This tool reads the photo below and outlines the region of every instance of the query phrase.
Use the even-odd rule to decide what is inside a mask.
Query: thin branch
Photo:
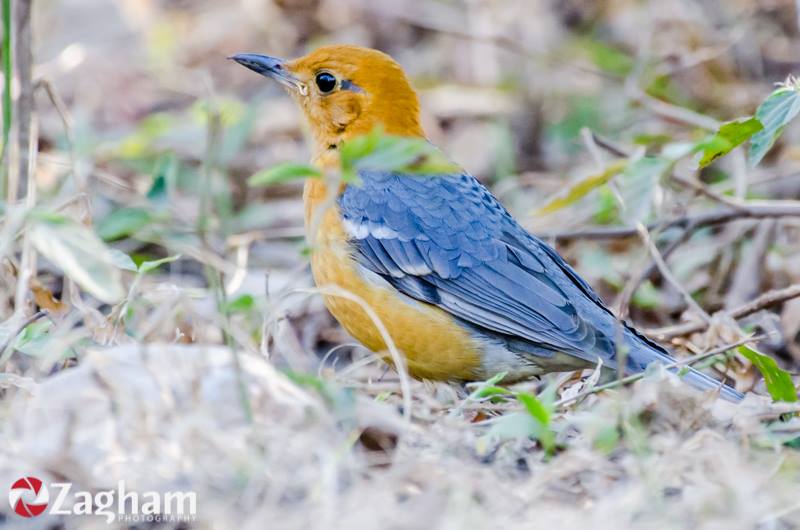
[[[691,189],[699,194],[703,195],[712,200],[726,206],[741,212],[744,208],[741,201],[730,199],[714,191],[709,187],[698,181],[672,173],[670,179],[684,186]]]
[[[599,148],[600,147],[596,141],[596,136],[591,129],[587,127],[583,127],[580,131],[581,137],[587,149],[595,164],[598,171],[603,171],[605,167],[605,164]]]
[[[592,139],[595,144],[609,152],[611,154],[620,158],[630,158],[634,152],[621,146],[615,142],[596,133],[597,132],[592,131]]]
[[[710,316],[694,299],[691,295],[680,283],[674,276],[668,266],[665,260],[652,240],[649,233],[644,225],[640,223],[637,227],[643,242],[648,248],[652,258],[656,264],[662,276],[682,295],[688,306],[692,308],[696,314],[702,317],[705,321],[710,321]]]
[[[687,227],[684,231],[660,252],[663,259],[666,260],[677,248],[688,240],[693,232],[692,227]],[[655,274],[659,269],[657,263],[654,261],[650,261],[648,265],[640,270],[636,278],[633,278],[629,281],[637,286],[645,280],[655,280]]]
[[[46,79],[39,79],[36,83],[34,89],[36,90],[41,89],[45,92],[56,111],[62,122],[69,158],[70,171],[75,182],[80,195],[81,195],[84,209],[81,216],[81,221],[86,222],[90,220],[91,216],[91,202],[87,187],[87,179],[85,175],[78,173],[77,166],[72,120],[66,105],[50,81]]]
[[[695,231],[703,227],[727,223],[732,221],[744,219],[761,219],[787,217],[800,217],[800,201],[754,201],[741,203],[742,209],[738,210],[730,209],[719,209],[693,215],[685,215],[651,223],[647,227],[650,231],[666,229],[676,227],[690,228]],[[635,227],[614,227],[610,228],[597,228],[540,234],[541,238],[562,241],[578,239],[586,239],[599,240],[625,238],[634,236],[639,233]]]
[[[0,365],[4,364],[6,360],[10,357],[10,352],[6,352],[13,344],[18,335],[28,326],[47,314],[41,310],[26,318],[14,331],[10,333],[6,340],[0,347]]]
[[[715,131],[720,127],[720,122],[708,116],[698,113],[687,108],[676,106],[651,96],[637,87],[631,90],[631,98],[650,109],[654,114],[671,121],[675,121],[690,125],[711,131]]]
[[[19,85],[19,96],[16,103],[16,110],[18,129],[18,146],[19,152],[22,157],[19,170],[19,177],[17,181],[17,193],[20,198],[28,189],[28,180],[35,177],[30,173],[31,165],[31,122],[34,111],[34,88],[32,79],[33,63],[31,16],[32,12],[32,0],[22,0],[15,3],[14,16],[15,22],[16,38],[14,53]]]
[[[749,302],[726,311],[719,312],[733,319],[739,319],[766,308],[800,296],[800,284],[795,284],[785,288],[770,291]],[[640,330],[645,334],[661,341],[706,330],[709,326],[709,322],[689,322],[663,328],[647,329]]]

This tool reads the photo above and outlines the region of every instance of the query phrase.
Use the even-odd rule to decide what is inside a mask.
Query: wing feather
[[[565,351],[593,362],[599,354],[608,360],[614,353],[606,327],[613,317],[590,287],[546,244],[527,233],[477,180],[468,175],[424,176],[406,176],[392,173],[362,172],[360,185],[348,185],[339,200],[340,209],[361,265],[380,276],[406,295],[441,307],[474,328],[520,341],[527,341],[536,352]]]

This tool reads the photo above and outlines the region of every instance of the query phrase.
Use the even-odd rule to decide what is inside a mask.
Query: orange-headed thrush
[[[619,322],[597,294],[554,249],[526,231],[479,181],[464,171],[426,175],[361,170],[358,181],[340,187],[331,202],[323,179],[308,179],[304,189],[306,225],[317,233],[311,234],[313,276],[319,286],[334,284],[366,301],[383,323],[396,346],[405,356],[410,374],[420,378],[460,381],[481,380],[505,371],[508,382],[554,371],[568,371],[594,366],[601,359],[605,367],[617,369],[617,344],[625,353],[625,373],[641,372],[652,362],[673,363],[667,351],[626,324]],[[418,99],[402,69],[390,56],[372,49],[346,45],[326,46],[298,59],[288,61],[257,54],[238,54],[231,59],[283,85],[303,110],[315,141],[314,163],[325,169],[339,169],[337,149],[343,142],[381,127],[389,135],[425,138],[420,122]],[[326,296],[326,306],[349,333],[375,352],[386,352],[386,343],[372,320],[356,301],[343,297]],[[742,394],[691,368],[682,378],[700,389],[720,388],[722,397],[736,402]],[[317,222],[312,222],[317,208],[324,208]]]

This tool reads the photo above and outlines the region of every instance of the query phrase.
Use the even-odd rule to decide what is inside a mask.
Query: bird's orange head
[[[399,64],[385,53],[372,49],[349,45],[324,46],[296,60],[284,60],[268,56],[248,53],[235,55],[231,58],[246,67],[281,83],[299,104],[308,120],[317,145],[318,152],[337,146],[341,141],[368,133],[379,125],[386,133],[403,136],[424,136],[419,117],[419,102],[416,94]]]

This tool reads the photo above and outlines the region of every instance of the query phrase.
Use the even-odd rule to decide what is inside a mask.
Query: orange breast
[[[432,305],[416,301],[403,295],[390,286],[366,278],[355,261],[342,224],[334,197],[329,196],[327,188],[321,180],[308,179],[304,191],[306,225],[312,249],[311,263],[314,279],[318,286],[335,285],[361,298],[377,313],[399,350],[405,355],[410,373],[417,378],[444,380],[471,380],[481,375],[481,360],[476,341],[444,311]],[[381,354],[388,361],[385,341],[371,319],[358,303],[339,297],[325,296],[325,304],[334,316],[350,334],[370,349]]]

